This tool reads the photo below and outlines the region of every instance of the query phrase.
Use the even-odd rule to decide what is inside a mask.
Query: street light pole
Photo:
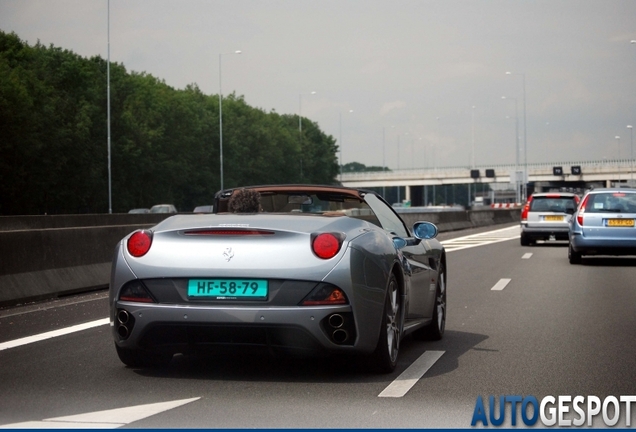
[[[525,73],[518,73],[506,72],[507,75],[521,75],[522,79],[523,91],[523,113],[524,135],[524,167],[523,190],[523,198],[525,202],[527,195],[527,139],[526,116],[526,94]]]
[[[627,125],[627,127],[630,131],[631,152],[630,159],[630,186],[634,186],[633,183],[633,179],[634,169],[633,164],[634,160],[633,147],[633,126],[631,125]]]
[[[518,109],[517,98],[513,98],[502,96],[502,99],[509,99],[514,100],[515,104],[515,175],[514,173],[515,179],[516,203],[520,202],[519,180],[517,176],[519,163],[519,143],[518,120]]]
[[[220,190],[224,190],[224,183],[223,160],[223,138],[222,115],[222,56],[229,54],[241,54],[241,51],[238,50],[232,53],[220,53],[219,56],[219,123],[220,145]]]
[[[383,127],[383,138],[382,142],[383,146],[383,161],[382,165],[383,169],[383,174],[387,173],[386,172],[386,168],[385,151],[385,127]],[[382,193],[383,198],[386,199],[385,188],[385,186],[383,186]]]
[[[474,170],[475,166],[475,106],[472,106],[472,133],[471,131],[472,137],[472,167]]]
[[[303,150],[302,146],[303,142],[302,137],[302,114],[301,116],[302,110],[302,93],[299,93],[299,112],[298,116],[299,124],[299,143],[301,155],[300,156],[300,173],[301,181],[302,183],[303,175],[303,158],[302,160],[303,155],[302,154]],[[316,94],[316,91],[311,91],[309,94],[313,95]]]
[[[620,157],[621,159],[620,150],[620,136],[615,136],[615,139],[617,140],[618,158],[617,163],[618,177],[618,181],[620,187],[621,178],[620,169]]]
[[[110,95],[110,0],[108,0],[107,5],[107,142],[108,164],[108,186],[109,214],[112,214],[112,190],[111,167],[111,118]]]

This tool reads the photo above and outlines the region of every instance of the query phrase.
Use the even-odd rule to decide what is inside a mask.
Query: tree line
[[[100,213],[109,212],[108,188],[107,61],[98,56],[84,58],[68,50],[38,43],[30,47],[15,34],[0,31],[0,215],[29,214]],[[197,205],[211,204],[215,193],[220,187],[219,104],[218,95],[205,95],[194,83],[183,89],[176,89],[148,73],[128,72],[123,64],[111,63],[110,68],[112,212],[116,213],[163,203],[172,203],[181,211],[190,211]],[[334,184],[338,173],[336,140],[322,131],[315,122],[302,118],[302,136],[298,127],[298,116],[271,112],[249,106],[241,96],[232,94],[223,98],[223,182],[225,188],[256,184],[298,183]]]

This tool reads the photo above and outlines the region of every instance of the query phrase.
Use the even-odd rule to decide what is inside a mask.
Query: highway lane
[[[470,427],[477,396],[534,395],[540,400],[547,395],[636,395],[636,342],[633,337],[636,329],[636,288],[636,258],[586,258],[582,267],[568,264],[566,243],[556,242],[529,247],[520,247],[517,228],[487,235],[484,228],[468,232],[444,233],[439,237],[448,245],[448,318],[445,339],[435,342],[404,341],[397,371],[389,375],[371,375],[352,361],[275,359],[266,357],[192,358],[176,357],[171,367],[161,370],[138,370],[126,368],[117,359],[108,325],[104,325],[47,340],[0,351],[0,426],[147,404],[187,400],[183,405],[133,421],[120,412],[114,415],[90,416],[74,421],[102,421],[110,417],[110,427],[332,427]],[[0,311],[0,343],[106,317],[108,305],[103,292],[58,301]],[[402,397],[379,397],[401,374],[421,357],[434,352],[444,352]],[[476,241],[493,243],[452,250],[475,241],[466,234],[482,234]]]

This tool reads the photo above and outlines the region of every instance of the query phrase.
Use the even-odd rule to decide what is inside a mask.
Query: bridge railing
[[[523,171],[526,166],[522,164],[490,164],[486,165],[478,165],[473,168],[467,165],[455,166],[414,168],[385,171],[347,172],[341,174],[341,182],[375,181],[407,179],[416,177],[461,178],[470,178],[470,169],[479,169],[483,178],[485,169],[492,169],[500,176],[508,176],[516,171]],[[609,159],[586,161],[572,161],[527,163],[528,175],[536,174],[540,175],[551,174],[553,167],[560,166],[564,168],[564,173],[569,175],[569,166],[580,166],[583,172],[590,169],[597,171],[620,172],[630,172],[636,162],[628,158]]]

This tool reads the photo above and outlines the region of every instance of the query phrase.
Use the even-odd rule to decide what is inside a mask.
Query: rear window
[[[614,192],[608,192],[606,193],[602,193],[590,194],[585,209],[586,212],[597,212],[636,213],[636,193]]]
[[[537,212],[541,211],[548,212],[560,212],[564,213],[568,211],[568,210],[572,211],[576,209],[576,203],[574,197],[561,198],[563,197],[533,197],[529,210]]]

